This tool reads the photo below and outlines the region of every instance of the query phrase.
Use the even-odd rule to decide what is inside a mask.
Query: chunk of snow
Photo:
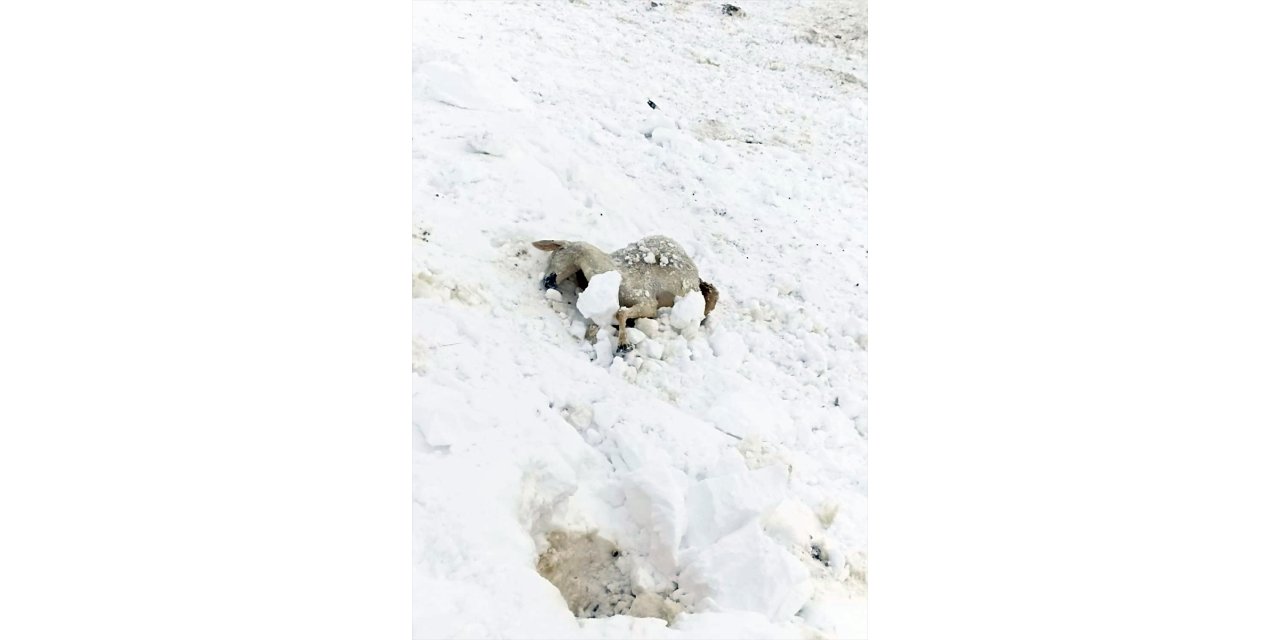
[[[640,352],[647,357],[653,359],[661,359],[665,351],[665,347],[661,342],[654,340],[648,340],[640,345]]]
[[[650,318],[640,318],[635,321],[635,328],[641,331],[650,338],[654,338],[658,337],[660,330],[660,324],[656,319]]]
[[[774,621],[782,621],[797,613],[814,594],[814,586],[808,571],[798,559],[764,534],[758,525],[752,521],[699,554],[680,574],[679,581],[682,589],[695,599],[711,598],[720,610],[745,611],[759,613]]]
[[[818,516],[804,503],[794,498],[790,498],[783,501],[761,520],[766,532],[777,541],[788,547],[806,547],[814,540],[822,537],[824,529]]]
[[[771,466],[761,469],[721,475],[703,480],[692,487],[687,498],[688,522],[684,543],[687,548],[697,548],[714,542],[722,536],[740,527],[757,516],[773,508],[786,497],[787,471],[783,466]]]
[[[576,306],[583,315],[593,321],[603,329],[612,323],[619,308],[619,290],[621,283],[621,274],[617,271],[610,271],[596,275],[590,279],[588,286],[578,297]]]
[[[602,329],[597,334],[595,343],[593,347],[594,354],[594,359],[605,366],[610,366],[613,362],[613,355],[614,350],[611,339],[612,332],[607,332]]]
[[[668,467],[644,467],[629,475],[623,485],[627,500],[628,511],[633,520],[647,532],[649,558],[657,568],[673,577],[677,570],[677,554],[679,542],[686,525],[685,500],[685,477],[677,471]]]
[[[689,360],[691,353],[687,341],[683,336],[677,336],[666,344],[664,350],[664,359],[669,360],[678,361]]]
[[[696,326],[704,319],[705,300],[700,292],[695,291],[679,298],[672,308],[670,319],[671,326],[678,330]]]

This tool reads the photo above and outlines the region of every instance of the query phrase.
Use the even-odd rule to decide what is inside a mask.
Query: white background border
[[[10,3],[0,9],[0,271],[3,281],[0,410],[0,638],[408,639],[410,622],[410,5],[406,3],[254,2],[134,2]]]

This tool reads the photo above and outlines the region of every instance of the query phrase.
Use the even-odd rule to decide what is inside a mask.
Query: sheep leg
[[[650,300],[636,305],[620,308],[615,317],[618,327],[619,335],[618,350],[630,350],[631,346],[627,341],[626,323],[628,319],[648,317],[657,317],[658,303],[656,300]]]

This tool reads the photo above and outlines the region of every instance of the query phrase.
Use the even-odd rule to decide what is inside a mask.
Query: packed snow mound
[[[865,638],[867,442],[866,115],[865,1],[757,3],[731,18],[712,0],[653,3],[616,0],[562,3],[440,1],[414,4],[413,91],[413,638],[523,638],[699,640],[710,638]],[[548,255],[529,246],[546,237],[588,241],[608,252],[655,233],[677,241],[719,293],[716,309],[704,320],[705,301],[695,292],[622,330],[633,351],[615,354],[619,276],[597,274],[582,292],[542,290]],[[588,342],[588,322],[600,327]]]
[[[591,320],[601,327],[608,325],[614,321],[614,317],[619,309],[619,291],[621,284],[621,274],[617,271],[611,271],[599,274],[589,280],[588,287],[579,294],[576,306],[583,316]]]

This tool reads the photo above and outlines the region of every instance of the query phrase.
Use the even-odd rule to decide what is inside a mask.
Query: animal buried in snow
[[[648,236],[609,255],[587,242],[543,240],[532,243],[534,247],[551,253],[542,285],[544,289],[559,288],[585,290],[593,276],[612,271],[620,272],[621,280],[618,296],[619,309],[613,319],[619,330],[619,350],[629,349],[624,329],[628,320],[657,317],[659,309],[673,306],[677,299],[698,289],[705,300],[704,316],[709,315],[718,301],[718,291],[714,286],[700,279],[696,265],[676,242],[666,236]],[[590,330],[593,335],[597,328],[592,325]]]

